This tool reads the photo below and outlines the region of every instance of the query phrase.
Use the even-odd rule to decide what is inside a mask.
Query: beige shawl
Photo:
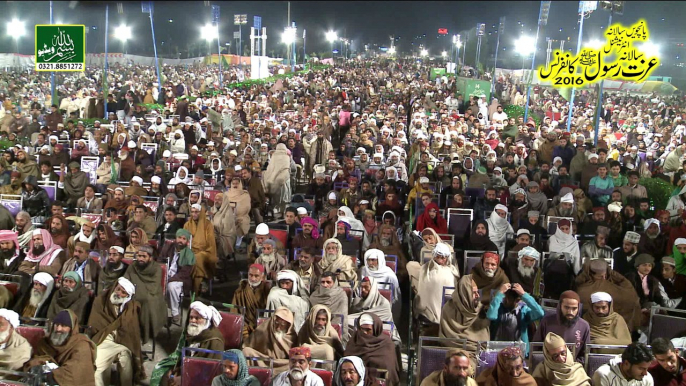
[[[586,373],[582,365],[576,361],[569,348],[567,348],[566,363],[561,363],[555,362],[552,358],[550,351],[566,345],[565,340],[561,337],[553,333],[548,333],[545,338],[544,347],[544,362],[538,364],[534,371],[533,376],[539,386],[591,386],[591,379]]]

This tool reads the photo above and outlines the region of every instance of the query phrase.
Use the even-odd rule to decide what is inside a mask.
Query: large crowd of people
[[[526,86],[504,77],[494,79],[493,97],[464,95],[454,77],[430,77],[430,68],[412,61],[358,60],[298,73],[274,82],[237,83],[247,76],[236,68],[223,69],[228,88],[222,88],[217,67],[162,67],[162,86],[152,70],[141,66],[112,67],[107,91],[101,89],[103,70],[89,68],[79,76],[59,75],[58,100],[53,102],[45,74],[8,72],[0,74],[0,202],[0,369],[41,375],[50,385],[181,384],[184,374],[180,351],[189,348],[193,357],[215,360],[222,366],[211,385],[256,385],[262,382],[248,372],[255,366],[273,368],[272,384],[297,386],[401,384],[405,376],[420,385],[680,385],[686,383],[686,364],[677,345],[651,329],[653,307],[686,310],[686,111],[683,96],[603,94],[599,128],[594,127],[595,94],[583,89],[573,109],[570,132],[566,130],[569,105],[554,88],[534,87],[528,117],[507,115],[507,105],[525,105]],[[444,338],[445,364],[421,378],[414,371],[418,337]],[[150,356],[142,346],[169,339],[164,329],[176,324],[184,330],[178,349],[147,375],[143,365]],[[585,361],[596,345],[614,345],[612,359],[593,372]],[[648,178],[661,179],[674,190],[667,203],[657,199],[641,182]],[[219,304],[208,300],[212,287],[235,279],[238,268],[245,272],[234,292],[218,294]],[[499,351],[495,363],[486,363],[478,356],[490,342],[516,342]],[[243,315],[241,324],[222,329],[230,309]],[[27,340],[24,332],[46,321],[43,337]],[[543,359],[534,368],[529,361],[536,349]],[[317,367],[333,372],[333,380],[320,377]],[[231,348],[228,334],[234,334],[240,342]]]

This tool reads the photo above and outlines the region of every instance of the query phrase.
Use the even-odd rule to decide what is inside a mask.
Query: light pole
[[[334,31],[328,31],[325,36],[326,36],[326,40],[330,42],[331,46],[332,58],[333,59],[334,42],[338,39],[337,33]]]
[[[460,36],[459,34],[454,36],[453,42],[456,48],[455,65],[455,71],[456,77],[459,73],[458,69],[459,59],[459,54],[461,46],[462,46],[461,35]]]
[[[292,27],[287,27],[284,31],[282,35],[282,41],[286,46],[287,53],[291,53],[295,43],[296,37],[296,29]],[[294,57],[290,59],[292,72],[294,72],[294,63],[295,59]]]
[[[522,56],[522,72],[524,71],[525,61],[528,57],[530,55],[534,52],[535,48],[535,41],[532,37],[526,36],[521,36],[515,43],[515,48],[516,52]]]
[[[114,33],[116,38],[122,41],[124,51],[126,51],[123,53],[127,54],[126,45],[126,41],[130,39],[132,35],[132,32],[130,27],[125,25],[121,25],[115,29]]]
[[[248,24],[247,23],[247,14],[237,14],[235,15],[234,16],[234,25],[238,25],[239,27],[239,41],[237,49],[237,53],[239,56],[239,61],[242,69],[243,66],[242,61],[242,25]]]
[[[597,8],[597,1],[579,1],[579,8],[578,12],[580,16],[579,31],[576,50],[576,55],[577,57],[581,49],[582,42],[582,38],[584,19]],[[567,122],[567,132],[571,132],[571,123],[573,115],[574,102],[576,87],[573,87],[571,93],[569,104],[569,108]]]
[[[25,29],[25,22],[19,20],[15,18],[8,22],[7,27],[7,34],[12,37],[15,41],[16,48],[17,54],[19,50],[19,42],[20,38],[24,36],[26,32]]]
[[[533,74],[535,62],[536,54],[536,48],[540,30],[541,26],[547,25],[547,21],[550,8],[551,1],[541,1],[538,24],[537,28],[536,37],[535,36],[533,51],[531,67],[531,71],[528,77],[527,88],[527,93],[524,118],[524,121],[527,122],[529,107],[530,97],[531,83],[533,79]]]

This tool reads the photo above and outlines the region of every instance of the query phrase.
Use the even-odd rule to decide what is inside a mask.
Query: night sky
[[[423,44],[433,53],[450,49],[450,35],[475,27],[478,22],[485,23],[493,43],[484,54],[492,55],[495,50],[495,34],[499,18],[506,15],[505,38],[501,39],[500,54],[505,57],[512,52],[513,43],[522,33],[535,36],[540,2],[420,2],[416,1],[384,2],[295,2],[291,3],[291,18],[298,26],[298,47],[302,51],[302,28],[307,30],[307,53],[329,51],[330,46],[323,36],[327,30],[336,30],[339,36],[353,40],[354,52],[364,51],[365,44],[388,46],[392,35],[400,52],[406,52]],[[98,30],[90,29],[87,38],[87,52],[104,52],[105,3],[110,5],[110,35],[117,25],[125,23],[133,28],[133,39],[126,44],[129,54],[152,55],[152,42],[149,18],[141,12],[140,1],[123,2],[123,14],[118,14],[116,2],[78,2],[73,10],[68,1],[55,1],[55,22],[85,24]],[[211,20],[211,8],[201,1],[195,2],[155,2],[155,28],[158,51],[162,57],[184,57],[207,53],[208,44],[200,39],[199,28]],[[243,28],[244,46],[249,37],[249,28],[255,15],[262,16],[262,25],[268,29],[267,52],[271,55],[282,56],[286,47],[281,42],[281,34],[287,22],[287,2],[207,2],[221,6],[220,36],[223,49],[229,40],[231,53],[235,53],[236,45],[231,36],[239,28],[233,25],[233,14],[244,13],[248,14],[248,25]],[[652,41],[661,45],[665,51],[686,39],[686,25],[678,16],[686,14],[686,2],[626,2],[624,15],[614,15],[614,21],[630,25],[642,17],[648,22]],[[0,52],[15,52],[15,41],[7,34],[6,23],[14,17],[25,20],[27,27],[26,35],[20,39],[19,51],[24,54],[33,53],[33,24],[49,22],[49,2],[34,2],[5,1],[0,4],[1,25]],[[545,51],[545,38],[570,40],[566,48],[575,47],[578,33],[577,14],[578,2],[552,2],[548,24],[541,32],[538,45],[540,52]],[[599,8],[584,23],[584,40],[602,37],[603,28],[607,24],[609,13]],[[110,36],[109,52],[123,52],[122,43]],[[437,28],[448,28],[449,37],[437,38]],[[217,46],[216,40],[212,45],[212,52],[216,54]],[[673,61],[677,54],[670,55]]]

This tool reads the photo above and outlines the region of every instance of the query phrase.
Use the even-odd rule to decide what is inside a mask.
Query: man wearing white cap
[[[538,300],[543,295],[540,291],[540,285],[543,273],[539,264],[541,253],[531,246],[527,246],[519,250],[516,257],[507,257],[502,264],[502,268],[509,279],[511,283],[517,283],[521,285],[524,290]]]
[[[127,279],[121,276],[114,287],[107,291],[101,293],[94,301],[88,323],[93,334],[92,341],[97,345],[96,356],[95,385],[100,386],[109,385],[111,363],[117,362],[118,371],[121,385],[130,385],[138,382],[144,376],[141,353],[140,318],[141,304],[132,298],[135,294],[137,288]]]
[[[270,236],[269,228],[267,224],[262,223],[257,225],[255,232],[255,237],[253,238],[248,246],[247,252],[248,254],[248,260],[249,264],[254,263],[256,259],[260,256],[262,248],[263,243],[268,239],[272,239],[276,244],[276,249],[277,253],[281,255],[285,255],[285,247],[281,241],[277,239]]]
[[[272,287],[267,299],[267,309],[275,310],[280,307],[286,307],[294,313],[294,323],[293,328],[297,333],[305,321],[305,314],[310,310],[309,295],[309,290],[300,277],[294,271],[288,270],[282,270],[277,273],[276,278],[277,286]]]
[[[556,206],[549,209],[547,213],[548,216],[574,218],[575,223],[578,219],[577,219],[573,194],[571,192],[563,195],[560,199],[560,203]]]
[[[32,348],[28,341],[15,330],[20,324],[19,315],[14,311],[2,308],[0,311],[0,370],[4,370],[21,371],[25,362],[31,358]]]
[[[511,235],[514,231],[507,218],[508,208],[501,204],[497,204],[487,220],[489,235],[489,239],[497,246],[499,254],[503,256],[505,252],[505,248],[506,236],[509,232]]]
[[[33,277],[32,285],[24,294],[23,298],[18,301],[14,307],[14,311],[20,314],[20,316],[32,318],[45,318],[46,316],[54,286],[54,279],[52,275],[46,272],[38,272]]]
[[[613,310],[613,300],[610,294],[603,292],[596,292],[591,295],[591,307],[585,314],[583,319],[587,321],[590,327],[591,344],[608,345],[629,345],[632,341],[631,334],[625,321],[622,316]]]

